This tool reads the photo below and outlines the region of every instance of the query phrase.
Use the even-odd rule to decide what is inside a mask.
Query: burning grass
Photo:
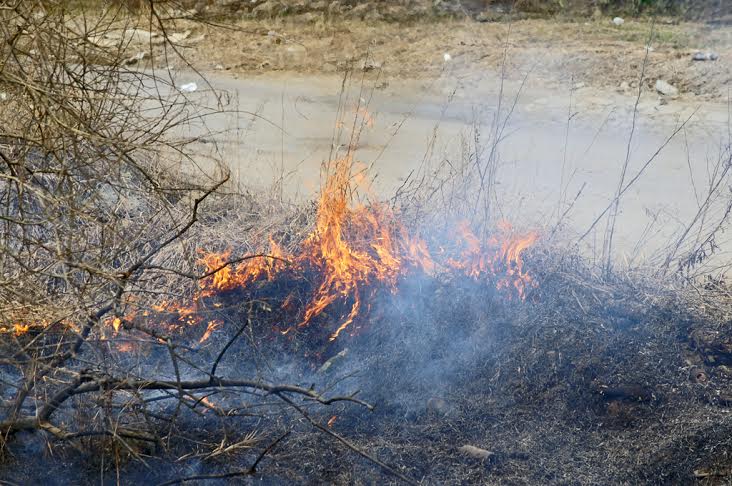
[[[155,258],[158,267],[196,269],[200,278],[191,286],[186,271],[153,274],[95,336],[93,352],[102,354],[109,370],[81,371],[70,400],[52,413],[61,424],[77,431],[51,431],[57,453],[74,460],[78,483],[94,482],[99,470],[116,469],[130,481],[150,477],[148,467],[155,465],[154,479],[161,482],[186,476],[257,475],[274,483],[397,483],[405,479],[443,484],[714,482],[729,475],[732,429],[727,406],[732,404],[729,335],[723,312],[701,308],[698,299],[670,284],[638,275],[601,279],[575,255],[544,245],[535,233],[518,233],[503,225],[481,238],[464,223],[450,224],[451,232],[424,231],[395,207],[351,203],[349,163],[341,165],[341,183],[326,188],[317,205],[284,210],[246,198],[224,197],[201,214],[201,227]],[[10,457],[3,467],[12,481],[32,481],[34,472],[19,473]],[[41,446],[26,438],[8,449],[20,458]],[[14,337],[24,347],[40,333],[32,327]],[[485,450],[482,460],[460,451],[465,445]],[[238,256],[268,255],[237,262]],[[309,434],[313,424],[324,433]],[[48,469],[59,463],[48,458]]]
[[[149,310],[142,310],[139,303],[129,299],[127,314],[107,318],[106,325],[118,333],[121,327],[134,327],[137,320],[158,322],[167,331],[179,328],[198,328],[201,344],[222,326],[222,319],[213,317],[206,309],[216,310],[233,298],[276,300],[274,306],[282,312],[281,320],[272,327],[273,334],[290,338],[297,333],[307,333],[308,340],[317,356],[330,356],[326,347],[343,333],[354,334],[369,321],[371,308],[379,295],[387,293],[397,295],[403,282],[418,278],[452,279],[459,276],[492,285],[509,299],[523,300],[535,283],[523,265],[523,253],[539,239],[536,232],[516,233],[508,222],[501,222],[492,235],[480,239],[465,220],[452,225],[452,237],[434,234],[423,237],[406,223],[398,211],[384,204],[354,204],[350,202],[356,190],[352,177],[353,160],[350,154],[334,162],[320,195],[313,219],[312,229],[287,251],[271,234],[267,235],[268,246],[257,249],[255,254],[236,258],[231,246],[217,253],[200,246],[196,248],[197,262],[204,272],[192,296],[149,304]]]

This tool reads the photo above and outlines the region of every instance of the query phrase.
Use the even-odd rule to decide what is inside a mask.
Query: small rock
[[[132,65],[136,64],[149,57],[149,52],[145,51],[141,51],[129,58],[123,62],[127,65]]]
[[[620,17],[615,17],[612,21],[614,25],[618,26],[622,26],[624,23],[624,19]]]
[[[177,44],[188,38],[192,32],[189,30],[182,32],[176,32],[172,33],[167,36],[167,41],[173,44]],[[165,36],[161,36],[154,39],[152,43],[159,44],[163,44],[166,40]]]
[[[719,55],[717,53],[713,52],[697,52],[692,55],[692,60],[697,61],[715,61],[719,59]]]
[[[579,83],[575,83],[573,87],[574,90],[578,90],[583,88],[587,85],[583,82],[577,82]]]
[[[626,91],[630,89],[630,86],[628,82],[624,81],[619,85],[619,90],[622,91]]]
[[[448,53],[444,53],[443,58],[446,63],[451,61],[452,60],[452,56]]]
[[[488,460],[496,454],[492,452],[481,448],[470,445],[464,445],[457,450],[462,453],[475,459],[482,460]]]
[[[215,67],[216,70],[224,70],[224,66],[221,64],[216,64]]]
[[[303,46],[299,44],[293,44],[287,46],[286,51],[286,57],[288,62],[293,63],[301,63],[306,59],[307,55],[307,49]]]
[[[673,97],[678,95],[679,92],[677,88],[667,82],[660,79],[656,81],[655,86],[656,91],[665,96],[669,96]]]
[[[198,88],[196,83],[194,82],[189,82],[191,83],[186,83],[179,86],[179,91],[183,93],[190,93],[195,92]]]
[[[0,101],[6,101],[8,98],[8,94],[5,92],[0,92]]]

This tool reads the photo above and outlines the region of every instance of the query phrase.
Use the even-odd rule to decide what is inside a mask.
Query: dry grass
[[[484,70],[495,73],[502,65],[502,52],[508,27],[506,23],[479,24],[470,21],[452,20],[429,21],[406,25],[342,20],[305,23],[296,19],[286,18],[256,22],[242,19],[236,23],[237,30],[209,29],[204,40],[186,51],[193,64],[204,70],[214,70],[218,65],[231,74],[286,72],[333,74],[343,72],[351,66],[358,68],[366,56],[383,65],[382,75],[387,81],[390,77],[424,79],[437,78],[444,69],[443,53],[449,52],[454,60],[450,68],[456,72],[474,73]],[[652,20],[629,20],[620,28],[613,26],[607,18],[596,21],[518,20],[511,23],[510,34],[511,55],[508,60],[506,74],[509,79],[519,79],[531,68],[532,77],[549,83],[566,83],[572,78],[599,87],[617,88],[621,82],[636,80]],[[667,79],[686,91],[712,99],[724,96],[724,75],[732,42],[723,30],[710,29],[701,24],[686,23],[674,25],[658,23],[653,44],[654,50],[649,68],[649,79]],[[716,63],[692,63],[690,57],[694,49],[711,49],[721,54],[721,60]]]

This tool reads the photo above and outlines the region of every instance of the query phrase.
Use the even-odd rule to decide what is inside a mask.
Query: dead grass
[[[433,20],[406,25],[387,23],[321,19],[306,23],[294,17],[261,21],[239,20],[235,31],[211,29],[202,42],[186,50],[193,64],[205,70],[223,69],[230,74],[263,74],[280,71],[316,74],[332,74],[359,67],[367,57],[382,66],[383,78],[435,79],[445,70],[443,54],[449,52],[454,60],[450,67],[453,72],[496,72],[502,63],[502,53],[509,27],[507,23],[480,23],[451,19]],[[612,26],[609,19],[570,21],[540,19],[515,21],[511,24],[509,40],[511,50],[506,73],[510,79],[521,79],[530,68],[533,78],[549,83],[565,83],[573,76],[593,86],[616,88],[623,81],[629,82],[637,78],[638,65],[642,60],[652,20],[629,20],[621,27]],[[686,23],[673,25],[660,23],[656,24],[649,78],[673,79],[683,91],[688,90],[710,99],[723,95],[724,75],[732,40],[722,32],[709,29],[701,24]],[[723,55],[720,61],[703,66],[689,59],[694,49],[713,49]]]

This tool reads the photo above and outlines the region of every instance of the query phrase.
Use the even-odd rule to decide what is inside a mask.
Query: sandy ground
[[[360,131],[356,159],[372,167],[373,189],[388,197],[423,163],[463,158],[465,144],[477,122],[488,145],[497,116],[504,128],[498,148],[501,160],[497,186],[502,215],[519,225],[548,228],[571,206],[565,217],[567,238],[585,232],[615,194],[630,141],[628,181],[650,160],[650,164],[623,199],[616,240],[619,258],[636,264],[658,254],[694,216],[704,198],[711,174],[729,139],[728,109],[723,96],[730,74],[730,27],[656,24],[650,51],[645,50],[651,25],[629,20],[621,30],[601,22],[522,21],[510,26],[509,44],[505,43],[509,25],[450,21],[407,26],[355,23],[324,24],[274,20],[270,24],[241,21],[239,31],[210,30],[186,51],[192,66],[204,72],[207,82],[185,69],[178,76],[180,83],[196,81],[200,89],[188,96],[212,107],[217,101],[211,89],[226,96],[228,113],[208,117],[205,124],[217,134],[200,144],[200,151],[225,160],[242,186],[267,187],[283,176],[285,193],[296,200],[311,196],[318,189],[321,164],[332,157],[334,147],[350,142],[352,123],[359,106],[366,105],[372,124]],[[722,57],[716,62],[691,62],[692,45],[714,50]],[[657,79],[666,79],[680,88],[680,96],[660,96],[653,87]],[[603,223],[583,241],[591,255],[602,240]],[[341,90],[346,66],[353,67],[351,81]],[[646,55],[642,96],[637,88]],[[638,115],[632,137],[633,113],[637,101]],[[667,140],[683,122],[685,127],[671,140]]]

